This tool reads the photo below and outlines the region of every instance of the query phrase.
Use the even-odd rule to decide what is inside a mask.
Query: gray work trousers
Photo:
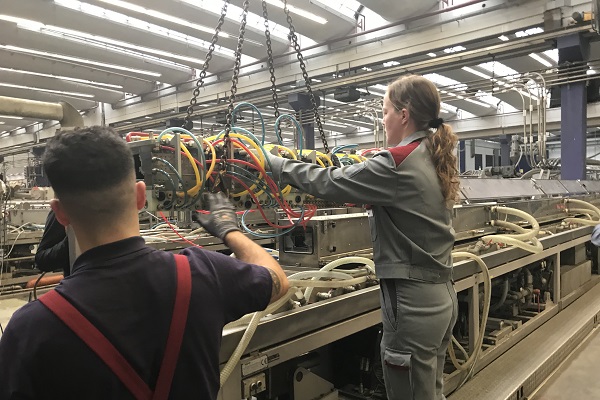
[[[447,347],[450,341],[453,327],[457,319],[458,307],[457,295],[452,282],[436,284],[404,279],[381,279],[381,295],[383,330],[383,336],[381,344],[381,355],[387,398],[391,400],[444,400],[443,390],[443,372]]]

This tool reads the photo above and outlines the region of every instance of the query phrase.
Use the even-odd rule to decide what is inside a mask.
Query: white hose
[[[265,310],[249,314],[251,317],[250,322],[247,327],[241,340],[220,373],[220,386],[223,386],[240,360],[250,341],[256,330],[261,318],[279,308],[288,301],[294,293],[295,289],[292,288],[281,298],[268,306]],[[227,325],[229,327],[241,320],[239,320]]]
[[[290,288],[284,296],[275,302],[271,304],[263,311],[247,315],[225,326],[225,328],[229,329],[244,325],[250,317],[250,321],[240,342],[227,362],[220,374],[220,385],[223,386],[240,360],[258,326],[261,318],[277,310],[290,300],[298,287],[306,287],[311,286],[307,290],[312,290],[312,286],[335,288],[350,286],[365,282],[368,277],[366,276],[354,278],[349,274],[342,272],[331,270],[345,264],[354,263],[360,263],[365,265],[370,272],[374,274],[374,262],[369,259],[361,257],[347,257],[333,261],[326,265],[319,271],[304,271],[291,275],[289,280]],[[327,281],[317,281],[321,278],[340,278],[343,280]],[[312,280],[305,280],[297,279],[304,277]]]
[[[536,231],[526,229],[516,224],[504,221],[494,220],[490,222],[492,226],[497,226],[510,229],[514,231],[518,232],[518,234],[501,234],[502,236],[511,237],[518,240],[529,240],[536,235]]]
[[[296,288],[290,288],[286,294],[275,302],[269,304],[265,311],[265,315],[273,314],[272,313],[284,306],[298,289]],[[246,315],[241,318],[226,325],[223,329],[231,329],[236,328],[240,326],[244,326],[248,324],[253,316],[252,312],[251,314]]]
[[[494,243],[511,245],[522,249],[532,253],[539,253],[543,250],[543,246],[535,237],[531,239],[532,244],[526,243],[521,240],[516,239],[507,235],[494,235],[482,237],[482,240]]]
[[[490,210],[493,212],[495,211],[519,217],[527,221],[531,225],[531,229],[535,231],[539,231],[539,224],[535,218],[531,215],[526,212],[514,208],[506,207],[501,207],[495,206]]]
[[[220,386],[222,387],[229,377],[235,368],[255,332],[259,322],[261,318],[265,315],[265,311],[253,313],[250,323],[246,329],[242,338],[240,342],[236,348],[226,364],[220,373]]]
[[[582,225],[595,226],[599,224],[600,224],[600,221],[588,220],[580,218],[567,218],[563,220],[568,223],[580,224]]]
[[[351,279],[337,281],[330,281],[308,280],[289,280],[290,286],[297,287],[307,287],[311,289],[315,287],[338,288],[359,284],[367,281],[368,277],[364,276]]]
[[[536,237],[540,230],[539,224],[535,218],[526,212],[517,209],[506,207],[492,207],[492,212],[501,212],[510,215],[516,216],[525,220],[533,227],[529,230],[526,230],[518,225],[504,221],[493,221],[496,225],[511,228],[519,233],[517,235],[511,234],[505,234],[484,236],[482,240],[486,242],[512,245],[532,253],[538,253],[543,251],[543,245],[538,241]],[[524,240],[530,240],[531,244],[525,242]]]
[[[588,202],[580,200],[570,198],[565,200],[565,203],[571,203],[584,208],[591,210],[596,214],[597,218],[600,218],[600,209],[592,204]]]
[[[592,220],[593,218],[590,211],[593,211],[590,209],[585,209],[573,208],[569,207],[566,211],[571,214],[582,214],[588,218],[588,219]]]
[[[340,259],[335,260],[327,264],[319,270],[322,271],[329,271],[334,269],[342,265],[354,263],[360,264],[364,264],[371,273],[375,275],[375,265],[373,261],[367,258],[363,257],[345,257]],[[304,294],[305,300],[309,301],[313,291],[313,287],[309,287]]]
[[[482,350],[483,341],[488,317],[491,300],[491,278],[486,264],[479,256],[466,252],[453,252],[452,254],[454,258],[466,258],[475,260],[480,267],[483,275],[484,295],[484,303],[479,333],[474,349],[471,349],[472,353],[462,364],[457,360],[452,343],[458,344],[459,348],[463,354],[468,354],[465,350],[454,337],[451,344],[448,347],[448,351],[452,362],[457,370],[464,371],[468,371],[467,375],[463,381],[463,383],[470,378],[474,370],[475,365]],[[478,305],[473,305],[474,307],[478,307]]]
[[[317,278],[340,279],[352,279],[353,277],[349,274],[344,272],[334,271],[302,271],[304,272],[299,272],[292,275],[288,276],[288,280],[299,280]]]

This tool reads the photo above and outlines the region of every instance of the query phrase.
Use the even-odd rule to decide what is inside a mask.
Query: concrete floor
[[[560,372],[550,379],[548,383],[542,387],[531,400],[571,400],[600,399],[600,381],[598,373],[598,366],[600,358],[600,332],[596,331],[588,343],[582,346],[576,352],[562,367]]]

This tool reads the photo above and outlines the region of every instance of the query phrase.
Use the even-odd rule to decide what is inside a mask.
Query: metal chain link
[[[269,22],[267,8],[267,2],[264,0],[262,0],[263,15],[264,19],[265,31],[266,42],[267,46],[268,66],[270,74],[271,87],[273,102],[275,121],[280,116],[279,108],[278,97],[276,85],[276,80],[273,57],[271,37],[269,27]],[[277,131],[275,132],[277,137],[281,142],[281,128],[278,127]]]
[[[306,70],[306,66],[301,51],[293,22],[287,4],[287,0],[283,0],[284,4],[284,9],[289,27],[289,37],[295,50],[300,66],[305,83],[313,109],[314,117],[319,131],[320,137],[324,147],[325,153],[330,153],[329,149],[320,117],[314,94],[312,90],[310,78]],[[338,167],[340,164],[336,156],[332,153],[332,160]]]
[[[229,103],[226,117],[226,121],[224,139],[226,144],[229,145],[229,134],[231,130],[233,119],[233,113],[239,75],[239,71],[241,64],[241,59],[246,23],[249,6],[249,0],[245,0],[243,4],[243,10],[239,32],[237,47],[235,55],[235,61],[231,83],[231,90],[229,98]]]
[[[211,43],[208,50],[204,64],[200,73],[199,78],[196,82],[195,88],[193,91],[193,96],[187,109],[184,126],[188,126],[192,121],[192,117],[195,107],[197,104],[197,98],[200,93],[200,89],[203,87],[208,68],[219,37],[219,33],[220,33],[226,17],[228,5],[230,0],[225,0],[221,12],[215,31],[211,39]]]

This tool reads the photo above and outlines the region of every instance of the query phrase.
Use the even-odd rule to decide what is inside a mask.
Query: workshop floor
[[[600,360],[600,333],[597,331],[588,343],[579,348],[573,356],[568,360],[559,373],[550,380],[533,398],[535,400],[559,400],[600,399],[600,379],[598,379],[598,360]]]

